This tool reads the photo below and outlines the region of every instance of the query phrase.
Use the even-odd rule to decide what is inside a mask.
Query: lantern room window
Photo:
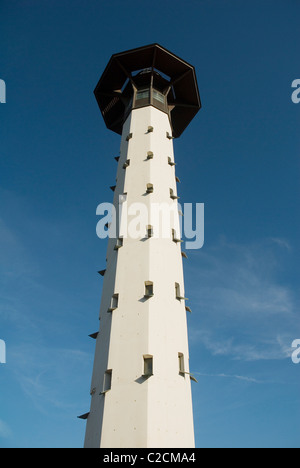
[[[154,89],[153,90],[153,99],[154,99],[164,104],[165,102],[165,98],[164,94],[163,94],[160,92]]]
[[[137,91],[136,96],[136,101],[143,99],[148,99],[150,95],[150,90],[148,89],[143,89],[145,90],[141,90]]]

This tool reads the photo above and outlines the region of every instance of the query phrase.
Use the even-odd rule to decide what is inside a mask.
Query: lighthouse
[[[176,165],[174,157],[173,140],[179,137],[201,107],[200,99],[194,67],[158,44],[153,44],[113,55],[103,73],[94,93],[107,128],[121,135],[120,156],[116,157],[118,163],[116,185],[111,187],[113,191],[113,205],[117,214],[115,225],[115,235],[109,235],[106,263],[100,273],[103,278],[99,331],[90,335],[96,341],[93,371],[90,393],[91,397],[90,411],[81,417],[86,420],[85,448],[193,448],[195,443],[192,404],[187,324],[188,305],[184,287],[183,262],[186,256],[181,247],[180,221],[181,213],[178,204]],[[139,227],[138,235],[131,235],[126,230],[132,208],[143,206],[149,217]],[[173,216],[167,216],[159,212],[162,206]]]

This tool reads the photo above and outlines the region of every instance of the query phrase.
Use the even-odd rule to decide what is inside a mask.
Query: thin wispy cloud
[[[297,313],[297,293],[289,284],[285,284],[278,279],[282,268],[282,257],[278,260],[276,249],[278,245],[289,255],[288,242],[284,240],[275,242],[268,240],[249,245],[241,245],[229,243],[223,240],[213,248],[207,248],[195,255],[199,255],[199,268],[192,271],[193,279],[190,284],[194,284],[190,294],[193,299],[192,309],[197,315],[190,333],[191,344],[201,343],[214,356],[227,356],[234,360],[255,361],[284,359],[289,358],[291,354],[290,343],[300,327],[299,317]]]
[[[198,372],[196,372],[192,373],[200,377],[204,377],[221,378],[231,379],[243,381],[249,383],[257,383],[255,384],[266,383],[262,381],[252,377],[237,375],[231,375],[222,373],[216,374],[209,374]]]
[[[0,438],[4,438],[6,439],[12,437],[12,431],[8,425],[7,423],[0,419]]]
[[[247,342],[243,343],[238,342],[238,338],[234,337],[227,338],[213,333],[213,331],[203,330],[194,330],[191,334],[191,343],[201,343],[206,349],[210,351],[213,356],[221,356],[228,357],[237,361],[245,361],[249,362],[254,361],[281,360],[290,358],[292,353],[292,349],[290,344],[292,340],[291,336],[278,336],[264,340],[260,338],[258,339],[253,336],[247,338]]]
[[[289,250],[289,251],[293,249],[292,248],[289,242],[285,239],[279,238],[275,238],[273,237],[269,239],[271,240],[271,241],[279,246],[280,247]]]
[[[80,302],[73,299],[76,293],[59,289],[45,269],[44,249],[39,249],[38,254],[27,239],[22,238],[22,230],[18,230],[8,216],[0,216],[0,337],[6,340],[8,349],[7,366],[11,379],[20,390],[20,396],[31,408],[47,417],[58,416],[75,418],[86,404],[93,360],[93,351],[89,354],[83,350],[85,344],[78,344],[77,339],[82,330],[78,324],[78,316],[84,312]],[[26,219],[26,231],[45,232],[50,238],[54,231],[60,229],[61,225],[54,226],[48,231],[49,220],[39,219],[34,213]],[[49,255],[53,276],[57,274],[58,267],[55,262],[59,255],[55,244]],[[16,204],[11,193],[3,193],[0,187],[1,204],[5,198],[7,210]],[[0,427],[0,435],[9,434],[8,428],[3,423]],[[86,381],[84,399],[81,403],[83,383]],[[61,230],[65,235],[65,224]],[[56,238],[63,236],[59,231]],[[70,396],[70,384],[73,389]],[[70,321],[71,315],[74,320]]]
[[[51,414],[51,412],[57,410],[67,412],[73,409],[74,415],[78,408],[71,401],[69,397],[69,382],[78,383],[82,380],[82,374],[78,376],[78,369],[86,370],[86,362],[91,362],[92,356],[85,352],[80,350],[68,348],[58,348],[42,345],[29,344],[25,345],[24,344],[11,350],[11,367],[14,373],[15,377],[23,392],[32,402],[36,409],[43,414]],[[85,375],[87,384],[89,376]]]
[[[22,241],[17,232],[12,229],[3,218],[0,217],[0,276],[3,284],[4,283],[12,279],[16,280],[21,277],[24,278],[37,274],[37,265],[28,254],[23,246]]]
[[[209,307],[215,312],[227,316],[253,316],[253,314],[272,316],[276,314],[292,314],[295,309],[292,290],[286,285],[281,284],[275,277],[279,266],[276,259],[276,255],[271,248],[265,249],[263,245],[252,246],[228,244],[223,242],[216,249],[201,252],[199,256],[199,268],[196,272],[199,286],[196,293],[196,299],[197,305],[205,310]]]

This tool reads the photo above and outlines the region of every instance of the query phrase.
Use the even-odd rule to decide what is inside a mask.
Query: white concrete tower
[[[139,234],[122,231],[118,222],[116,238],[109,238],[106,270],[101,271],[104,280],[100,314],[100,331],[91,336],[97,340],[91,388],[91,411],[82,417],[87,419],[85,447],[118,448],[183,448],[194,447],[194,437],[186,312],[178,204],[172,139],[179,136],[201,107],[194,67],[157,44],[148,46],[113,55],[94,92],[107,127],[122,135],[120,156],[118,160],[117,181],[114,191],[114,205],[118,211],[122,205],[122,222],[128,220],[128,227],[133,218],[125,213],[137,207],[136,203],[142,204],[149,216],[142,219]],[[174,216],[168,216],[168,209],[162,217],[155,216],[160,205],[170,209]]]

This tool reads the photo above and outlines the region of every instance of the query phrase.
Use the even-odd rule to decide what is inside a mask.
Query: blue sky
[[[291,103],[292,81],[299,78],[299,27],[300,5],[298,0],[223,0],[128,2],[114,0],[110,2],[67,0],[0,0],[0,77],[7,85],[7,104],[0,104],[0,338],[6,341],[8,363],[0,365],[0,447],[79,447],[83,445],[85,423],[75,418],[89,409],[89,392],[95,343],[87,336],[97,330],[101,291],[101,279],[96,272],[105,265],[106,242],[96,237],[96,208],[102,201],[111,201],[116,168],[114,158],[119,152],[119,136],[106,130],[93,95],[93,90],[111,54],[157,41],[195,66],[203,105],[202,109],[181,137],[174,143],[181,202],[205,202],[205,245],[201,250],[191,251],[184,265],[186,290],[193,313],[188,318],[190,341],[190,366],[199,382],[192,387],[197,447],[299,447],[300,367],[291,362],[291,342],[300,337],[299,302],[299,129],[300,105]]]

